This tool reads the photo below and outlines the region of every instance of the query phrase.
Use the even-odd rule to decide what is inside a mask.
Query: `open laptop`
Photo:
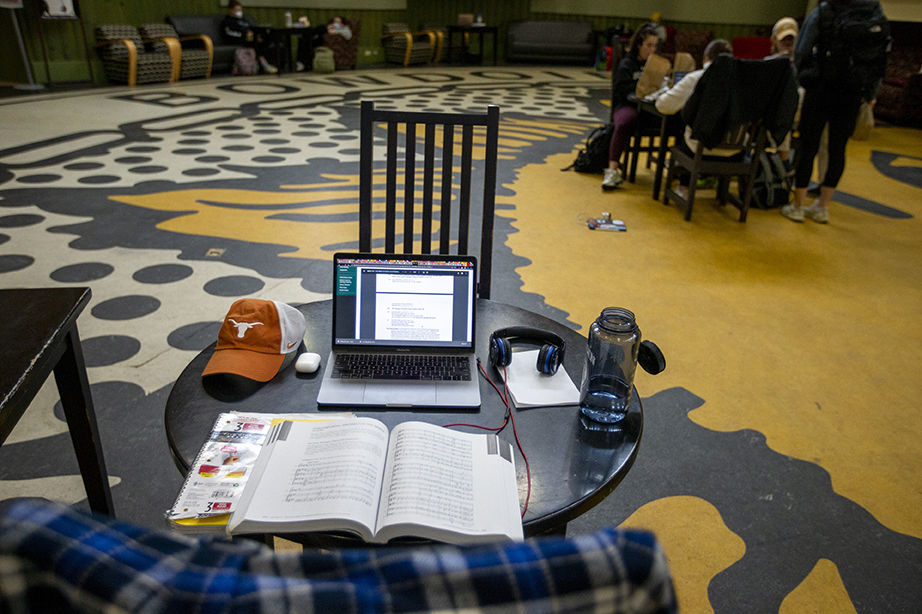
[[[318,399],[319,405],[407,408],[421,407],[474,408],[480,406],[480,390],[474,349],[477,266],[472,256],[338,253],[334,257],[333,288],[332,349],[326,364]],[[384,361],[376,376],[372,372]]]

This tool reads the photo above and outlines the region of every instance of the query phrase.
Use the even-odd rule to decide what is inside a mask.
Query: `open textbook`
[[[228,534],[324,531],[348,531],[360,535],[365,541],[383,543],[400,536],[421,537],[451,543],[470,543],[502,539],[523,540],[512,445],[493,434],[463,434],[420,422],[406,422],[396,426],[390,434],[382,422],[367,417],[317,423],[285,421],[272,427],[241,498],[228,523]]]

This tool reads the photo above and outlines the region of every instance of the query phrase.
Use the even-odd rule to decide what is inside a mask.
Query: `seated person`
[[[711,63],[721,54],[732,54],[732,45],[724,39],[715,39],[709,43],[704,52],[704,63],[703,68],[689,73],[680,81],[657,98],[655,105],[658,111],[666,115],[673,115],[681,111],[692,94],[698,82]],[[698,145],[697,141],[691,138],[691,126],[685,126],[684,140],[680,140],[677,145],[693,156]],[[705,149],[705,157],[714,156],[725,158],[729,156],[740,155],[738,151],[723,151],[719,149]],[[680,185],[675,191],[684,199],[687,195],[688,176],[683,176],[680,180]]]
[[[788,57],[793,65],[794,57],[794,50],[799,29],[796,19],[785,17],[778,20],[773,27],[771,36],[772,54],[765,59],[772,59],[780,57]],[[770,136],[770,145],[774,147],[787,169],[793,171],[793,162],[791,158],[792,129],[780,145],[776,145]],[[820,171],[819,178],[823,177],[825,173],[826,144],[828,143],[828,126],[823,133],[818,159],[822,156],[822,160],[819,167]],[[795,129],[799,122],[800,110],[804,95],[804,89],[799,86],[798,91],[799,99],[798,108],[795,118]],[[811,182],[818,194],[819,184]]]
[[[772,54],[765,59],[773,59],[779,57],[789,57],[793,63],[794,47],[799,30],[797,22],[793,18],[785,17],[778,20],[773,27],[771,37],[771,48]]]
[[[253,540],[230,541],[222,538],[193,538],[138,527],[110,518],[90,516],[49,500],[14,500],[0,502],[0,562],[2,569],[1,612],[353,612],[465,610],[472,611],[607,611],[675,614],[678,610],[667,560],[655,535],[644,531],[606,528],[589,535],[457,547],[433,544],[404,548],[333,551],[305,549],[303,553],[277,553]]]
[[[619,162],[628,141],[633,133],[635,124],[638,119],[638,108],[628,100],[628,96],[634,93],[647,59],[655,52],[659,39],[654,25],[649,22],[640,26],[631,39],[627,52],[613,73],[612,120],[614,128],[609,148],[609,166],[604,171],[602,189],[606,191],[613,190],[625,181],[619,171]]]
[[[342,18],[337,16],[332,19],[326,26],[311,27],[304,33],[300,35],[298,44],[296,69],[298,72],[303,71],[311,67],[315,48],[324,44],[324,35],[326,34],[342,36],[346,40],[350,40],[352,36],[351,28],[343,22]]]
[[[222,22],[221,26],[226,42],[243,46],[250,46],[255,49],[261,67],[264,72],[275,75],[279,70],[268,62],[265,57],[266,45],[262,39],[254,35],[253,29],[255,25],[250,18],[244,16],[242,5],[239,0],[230,0],[228,4],[228,13]]]

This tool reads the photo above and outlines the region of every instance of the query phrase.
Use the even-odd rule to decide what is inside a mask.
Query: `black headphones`
[[[554,333],[528,327],[514,326],[497,330],[492,333],[489,340],[489,360],[491,365],[498,370],[510,364],[512,359],[512,343],[517,342],[543,343],[538,353],[536,367],[539,372],[551,375],[557,372],[558,368],[564,359],[566,343],[561,337]]]

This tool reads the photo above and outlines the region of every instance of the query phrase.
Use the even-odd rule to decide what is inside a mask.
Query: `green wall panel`
[[[406,0],[407,10],[370,10],[302,9],[291,7],[295,17],[306,14],[314,24],[325,23],[329,18],[342,13],[361,20],[359,63],[364,64],[384,62],[380,36],[383,24],[389,22],[405,22],[415,29],[425,24],[444,25],[456,23],[458,13],[482,13],[485,23],[499,28],[499,57],[503,59],[505,50],[505,31],[510,22],[522,20],[571,20],[590,21],[597,30],[625,23],[634,29],[643,21],[639,18],[616,14],[618,3],[612,3],[612,15],[565,15],[531,11],[531,0]],[[80,4],[89,50],[84,46],[79,21],[42,21],[41,26],[53,80],[64,74],[63,80],[85,80],[87,53],[94,62],[94,73],[97,83],[104,80],[95,51],[94,28],[101,24],[129,24],[160,23],[170,14],[220,14],[226,11],[219,0],[160,0],[153,2],[130,0],[81,0]],[[4,53],[5,62],[0,62],[0,81],[25,82],[25,73],[14,42],[15,38],[10,18],[0,18],[0,50],[12,49],[13,53]],[[669,21],[669,25],[681,28],[713,30],[715,36],[730,39],[736,36],[765,35],[772,23],[743,24],[735,23],[700,23]],[[34,3],[27,2],[25,8],[18,12],[32,66],[41,65],[44,79],[44,58],[39,36],[39,24]],[[245,7],[246,12],[261,24],[283,25],[285,7]],[[492,56],[492,37],[487,37],[485,55]],[[686,4],[706,6],[707,0],[690,1]],[[762,0],[761,4],[772,5],[768,0]]]

